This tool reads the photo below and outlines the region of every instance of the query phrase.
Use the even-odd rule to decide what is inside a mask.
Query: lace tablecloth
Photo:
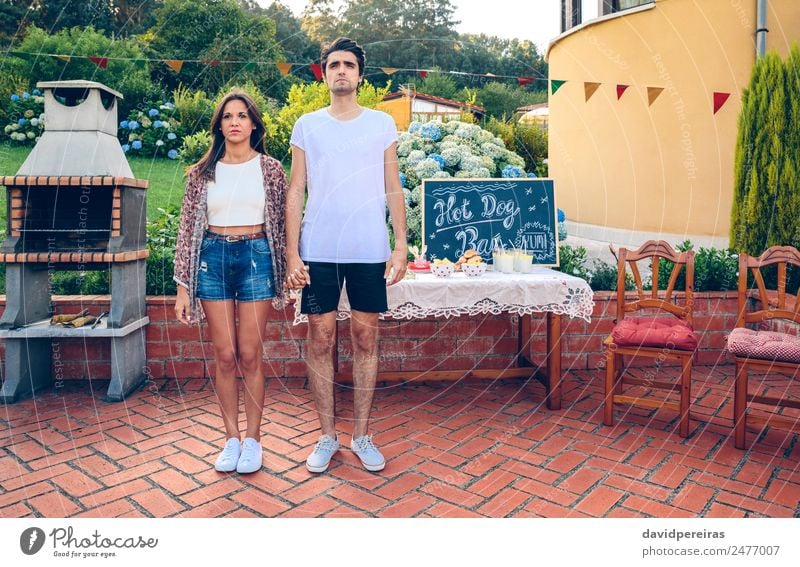
[[[382,314],[380,318],[407,319],[469,315],[510,313],[520,315],[549,312],[574,318],[579,317],[589,322],[593,309],[593,292],[585,280],[547,268],[535,268],[531,274],[506,274],[487,272],[478,277],[470,278],[459,272],[447,278],[439,278],[428,273],[417,273],[415,279],[406,279],[388,288],[388,311]],[[344,291],[338,309],[338,320],[349,319],[350,306]],[[308,318],[300,313],[300,300],[295,303],[295,324],[306,322]]]

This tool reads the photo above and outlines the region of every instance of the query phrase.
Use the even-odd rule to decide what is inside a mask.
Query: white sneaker
[[[306,466],[309,471],[315,473],[319,473],[324,472],[328,468],[331,458],[339,448],[338,435],[336,439],[328,435],[321,436],[314,449],[307,459]]]
[[[364,435],[352,439],[351,444],[351,449],[359,458],[362,464],[366,470],[374,472],[383,470],[385,466],[385,459],[381,453],[372,441],[372,436]]]
[[[224,448],[218,457],[215,463],[215,470],[222,472],[231,472],[236,470],[241,450],[241,445],[238,438],[230,438],[226,443]]]
[[[252,438],[245,438],[242,444],[242,450],[236,466],[236,471],[242,474],[246,474],[255,472],[261,469],[262,463],[263,448],[260,442]]]

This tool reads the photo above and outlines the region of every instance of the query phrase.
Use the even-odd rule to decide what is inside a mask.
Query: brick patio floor
[[[211,466],[223,442],[213,386],[206,380],[156,381],[118,405],[100,401],[107,383],[70,382],[18,404],[0,407],[0,517],[240,517],[263,516],[304,517],[506,517],[800,517],[800,447],[797,436],[776,430],[748,433],[752,448],[745,453],[732,447],[730,394],[734,367],[695,367],[692,433],[685,441],[675,434],[675,414],[617,411],[618,423],[613,429],[601,425],[602,373],[585,371],[567,372],[563,410],[549,411],[543,406],[544,390],[540,384],[511,381],[384,385],[376,393],[372,432],[389,460],[383,474],[366,473],[349,450],[352,392],[342,386],[337,393],[342,448],[326,474],[312,475],[304,469],[304,459],[319,434],[315,414],[302,379],[269,380],[264,425],[265,459],[262,471],[248,476],[216,473]],[[788,383],[783,377],[772,385]]]

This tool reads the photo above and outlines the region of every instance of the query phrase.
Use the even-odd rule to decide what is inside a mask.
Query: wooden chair
[[[783,407],[800,408],[800,401],[781,395],[750,394],[748,390],[748,376],[750,368],[767,373],[791,373],[792,380],[796,377],[800,366],[800,339],[795,335],[763,329],[771,322],[789,321],[800,325],[800,303],[795,296],[786,293],[788,263],[800,268],[800,251],[788,246],[770,248],[757,258],[743,253],[739,256],[738,311],[736,327],[728,337],[728,350],[734,354],[736,365],[736,378],[734,392],[734,413],[735,447],[745,449],[747,424],[752,424],[762,427],[769,426],[800,433],[800,419],[776,415],[765,418],[757,416],[748,416],[748,403],[755,403],[770,406],[776,409]],[[777,289],[768,289],[760,268],[777,264]],[[757,290],[756,300],[760,303],[758,310],[748,311],[749,300],[748,273],[752,273]],[[759,329],[747,329],[746,324],[758,324]]]
[[[650,240],[635,251],[621,248],[618,256],[617,318],[611,334],[605,341],[606,361],[604,424],[614,425],[614,404],[624,404],[648,409],[667,408],[677,410],[679,414],[679,434],[685,438],[689,431],[689,412],[693,355],[697,345],[697,337],[692,328],[692,298],[694,278],[694,251],[678,253],[667,242]],[[638,378],[625,375],[624,356],[637,356],[653,358],[657,365],[666,360],[676,360],[681,363],[680,382]],[[654,389],[678,391],[679,401],[655,399],[644,396],[625,395],[622,388],[627,383]],[[645,292],[638,262],[651,260],[652,278],[652,291]],[[679,274],[685,267],[685,301],[681,304],[676,304],[673,294]],[[674,264],[665,290],[659,290],[659,275],[662,259]],[[627,265],[629,265],[636,287],[636,300],[626,302],[625,291]],[[646,309],[655,311],[657,316],[625,318],[627,314]]]

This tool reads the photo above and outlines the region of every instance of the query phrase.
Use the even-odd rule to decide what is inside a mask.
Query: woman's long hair
[[[249,116],[255,126],[250,136],[250,146],[258,152],[266,155],[265,139],[266,131],[259,109],[250,96],[241,90],[231,90],[220,102],[215,109],[211,121],[210,129],[212,140],[210,148],[199,161],[189,169],[195,169],[200,176],[214,179],[215,167],[218,161],[225,155],[225,139],[222,133],[221,124],[223,112],[228,102],[235,100],[241,101],[245,104]]]

